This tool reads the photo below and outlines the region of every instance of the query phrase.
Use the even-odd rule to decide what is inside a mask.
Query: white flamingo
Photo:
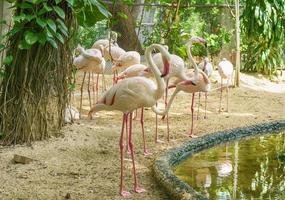
[[[203,62],[202,62],[197,66],[210,78],[213,72],[213,66],[208,57],[206,57]],[[205,92],[205,112],[204,119],[208,118],[207,117],[207,100],[208,94],[209,93]],[[199,92],[198,109],[197,116],[197,120],[199,117],[199,113],[200,103],[201,93]]]
[[[165,111],[161,112],[162,111],[158,111],[156,107],[151,107],[154,112],[164,116],[167,114],[170,107],[174,99],[178,92],[183,91],[187,93],[192,93],[191,114],[192,118],[191,131],[189,132],[189,136],[192,137],[197,137],[197,136],[193,134],[194,112],[194,101],[195,93],[198,92],[206,92],[210,91],[211,85],[210,81],[208,77],[203,71],[199,70],[197,65],[192,56],[191,52],[192,44],[197,43],[201,44],[205,44],[206,42],[203,38],[197,37],[192,37],[186,46],[187,46],[187,51],[188,57],[190,61],[194,67],[194,75],[191,77],[186,77],[188,78],[181,81],[179,78],[176,84],[169,87],[169,88],[176,87],[176,88],[170,99]],[[170,135],[168,133],[168,141],[169,139]]]
[[[125,126],[128,115],[130,116],[129,121],[129,144],[131,152],[132,162],[133,166],[134,182],[134,191],[139,193],[146,191],[142,188],[139,188],[138,185],[135,166],[134,153],[132,139],[132,112],[136,109],[144,107],[151,107],[163,96],[166,86],[164,80],[160,77],[163,77],[167,75],[169,71],[169,65],[170,55],[162,46],[157,44],[154,44],[146,48],[145,54],[148,62],[155,76],[156,84],[151,80],[147,78],[143,77],[134,77],[123,80],[112,86],[99,100],[94,107],[90,110],[89,115],[90,116],[95,112],[103,110],[118,110],[123,112],[123,116],[120,143],[121,169],[120,194],[123,196],[128,196],[131,194],[124,190],[123,181],[123,146],[124,148],[123,138],[124,126]],[[161,73],[153,61],[151,55],[153,49],[159,49],[162,54],[164,60],[165,66],[164,72],[162,75]],[[143,133],[144,136],[144,130]]]
[[[79,70],[84,72],[81,88],[80,111],[80,115],[82,111],[82,98],[84,82],[85,82],[86,73],[89,73],[88,89],[88,93],[90,106],[91,107],[90,86],[90,73],[96,73],[97,75],[97,82],[96,91],[98,96],[98,84],[99,74],[102,74],[102,83],[103,81],[102,87],[105,88],[105,79],[104,75],[105,65],[105,60],[102,56],[101,51],[97,49],[89,49],[85,50],[85,49],[81,47],[77,47],[77,51],[79,51],[80,55],[74,58],[73,63],[77,68]]]
[[[221,86],[220,101],[219,112],[223,111],[222,110],[221,106],[222,98],[223,80],[224,79],[226,79],[227,83],[226,84],[227,105],[226,110],[227,113],[229,110],[229,84],[232,80],[233,72],[233,64],[225,58],[223,58],[221,62],[218,65],[218,71],[221,78]]]

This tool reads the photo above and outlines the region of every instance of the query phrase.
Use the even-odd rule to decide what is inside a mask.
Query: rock
[[[78,110],[74,107],[69,105],[70,106],[67,106],[65,110],[64,121],[66,123],[71,123],[74,121],[72,120],[77,120],[81,117],[79,117],[80,115]]]
[[[14,163],[28,164],[33,161],[35,161],[33,159],[23,156],[15,154],[14,153],[14,158],[13,159]]]
[[[72,194],[68,193],[65,195],[65,199],[71,199],[71,195]]]

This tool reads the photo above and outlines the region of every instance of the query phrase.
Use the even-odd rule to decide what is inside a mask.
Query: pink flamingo
[[[221,88],[220,101],[219,112],[221,112],[222,93],[223,85],[223,79],[226,79],[227,81],[226,89],[227,99],[227,103],[226,112],[230,111],[229,110],[228,106],[229,104],[229,83],[232,78],[233,74],[233,64],[225,58],[223,58],[221,62],[218,65],[218,71],[221,78]]]
[[[209,58],[207,57],[206,57],[203,62],[198,65],[199,68],[210,78],[213,72],[213,65],[211,63]],[[205,112],[204,119],[208,118],[207,117],[207,100],[208,94],[209,93],[205,92]],[[197,121],[199,118],[199,114],[200,102],[201,94],[199,91],[198,109],[197,116]]]
[[[80,111],[81,114],[82,108],[82,99],[83,87],[87,71],[89,74],[88,88],[88,92],[90,107],[91,107],[90,86],[90,73],[96,73],[97,75],[97,82],[96,91],[98,96],[98,82],[99,74],[102,74],[102,83],[103,81],[102,87],[105,88],[105,79],[104,75],[105,65],[105,60],[102,55],[102,51],[101,51],[97,49],[89,49],[85,50],[85,49],[79,46],[76,50],[80,52],[80,55],[74,58],[73,63],[77,68],[79,70],[84,72],[84,75],[81,87]]]
[[[123,112],[122,129],[121,128],[120,147],[121,166],[120,189],[120,194],[123,196],[128,196],[131,194],[129,192],[124,190],[123,179],[123,137],[124,127],[126,123],[129,114],[129,144],[131,152],[132,163],[133,167],[134,183],[134,191],[139,193],[146,191],[142,188],[139,188],[136,173],[134,155],[134,149],[132,141],[132,112],[136,109],[143,107],[151,107],[163,96],[166,86],[164,80],[160,77],[163,77],[167,75],[169,71],[169,66],[170,54],[165,50],[163,46],[156,44],[154,44],[146,48],[145,54],[148,62],[155,76],[156,84],[151,80],[144,77],[134,77],[123,80],[112,86],[99,100],[94,107],[90,110],[89,115],[90,116],[95,112],[103,110],[118,110]],[[153,49],[159,49],[162,54],[165,65],[163,74],[161,74],[159,70],[152,60],[151,54]]]
[[[171,54],[170,67],[168,76],[164,77],[164,78],[166,82],[166,88],[164,101],[165,105],[166,108],[167,104],[168,94],[168,90],[169,80],[173,77],[175,77],[179,79],[184,80],[188,78],[186,74],[185,73],[185,67],[184,60],[180,57],[174,54]],[[154,53],[153,59],[155,63],[158,67],[161,72],[162,72],[163,68],[163,60],[161,56],[161,53],[156,53],[155,55]],[[169,136],[169,126],[168,115],[166,115],[167,133],[168,136]],[[158,138],[157,132],[157,128],[156,126],[156,131],[155,136],[156,134],[155,141],[157,143],[161,142]],[[157,115],[156,117],[156,122],[157,120]],[[169,142],[169,137],[167,139]],[[168,46],[165,47],[168,49]]]
[[[186,79],[179,82],[175,85],[169,86],[169,88],[171,88],[176,87],[176,88],[170,99],[168,104],[166,110],[162,112],[157,109],[156,107],[152,107],[152,110],[157,114],[165,116],[168,112],[174,99],[178,92],[183,91],[187,93],[192,93],[191,113],[192,117],[191,131],[189,132],[189,136],[193,138],[198,136],[193,134],[194,112],[194,101],[195,93],[198,92],[206,92],[210,91],[211,85],[210,81],[206,74],[202,71],[198,69],[198,67],[193,58],[191,52],[192,44],[197,43],[203,44],[207,42],[202,38],[196,37],[192,37],[190,41],[187,44],[187,52],[189,59],[193,65],[194,67],[194,76]]]

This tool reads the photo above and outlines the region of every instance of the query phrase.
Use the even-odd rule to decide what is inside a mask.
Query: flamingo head
[[[196,36],[195,36],[191,38],[190,41],[190,42],[194,44],[196,43],[205,44],[203,45],[207,46],[207,41],[203,38]]]

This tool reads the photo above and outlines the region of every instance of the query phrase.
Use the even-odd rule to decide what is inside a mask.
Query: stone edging
[[[241,128],[237,128],[229,130],[216,132],[187,142],[177,148],[172,149],[168,151],[160,157],[155,160],[154,167],[154,173],[160,185],[164,187],[167,192],[172,198],[177,199],[208,199],[197,192],[190,186],[175,176],[172,170],[173,167],[177,165],[186,158],[187,158],[193,154],[216,145],[223,143],[240,139],[246,137],[264,134],[269,133],[279,132],[285,130],[285,120],[279,120],[281,121],[268,122],[270,123],[259,124]]]

